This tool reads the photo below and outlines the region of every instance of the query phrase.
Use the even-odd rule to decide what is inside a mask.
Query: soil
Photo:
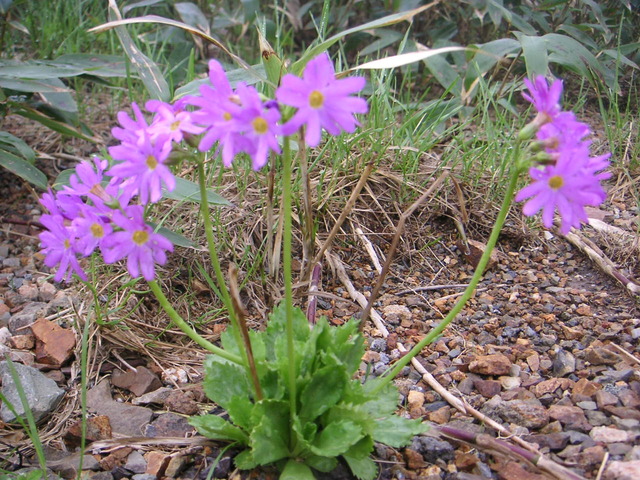
[[[379,445],[374,453],[383,479],[525,479],[568,478],[527,462],[513,451],[486,440],[501,437],[505,444],[522,447],[522,440],[556,466],[565,467],[582,478],[628,478],[617,472],[640,462],[640,317],[633,293],[562,236],[523,223],[515,208],[499,241],[495,262],[486,272],[473,299],[440,338],[417,358],[428,375],[408,367],[396,382],[401,394],[399,413],[433,423],[431,433],[398,450]],[[91,327],[90,395],[98,395],[100,381],[107,382],[106,392],[120,404],[147,409],[152,423],[139,433],[147,440],[114,438],[112,425],[102,428],[99,412],[91,417],[99,431],[84,478],[97,479],[206,478],[213,467],[213,478],[278,478],[272,471],[236,472],[231,458],[237,453],[219,444],[201,443],[184,422],[184,415],[212,409],[198,387],[202,352],[177,337],[149,299],[121,298],[111,290],[100,302],[137,307],[129,322]],[[450,217],[456,212],[444,202],[425,205],[409,219],[398,252],[374,309],[381,314],[383,328],[369,321],[365,328],[369,344],[362,368],[376,376],[401,355],[398,343],[410,348],[451,309],[473,272],[473,258],[464,255],[459,233]],[[53,283],[38,251],[39,209],[34,190],[0,168],[0,262],[0,319],[4,325],[34,301],[65,302],[84,314],[90,299],[88,291]],[[373,190],[363,194],[332,251],[357,291],[368,295],[377,277],[372,255],[368,254],[354,228],[359,225],[382,263],[403,206],[383,191],[390,177],[379,172],[372,177]],[[79,418],[79,345],[69,362],[58,368],[37,363],[33,345],[8,342],[13,359],[46,371],[66,392],[65,399],[40,427],[52,468],[67,479],[77,446],[73,433]],[[629,206],[634,204],[620,189],[599,212],[606,223],[626,230],[634,241],[625,243],[585,226],[584,233],[616,261],[620,273],[631,279],[637,270],[636,214]],[[321,291],[330,294],[318,298],[318,313],[339,324],[362,310],[350,295],[348,286],[325,262]],[[28,440],[18,427],[4,425],[0,437],[4,468],[19,471],[33,461]],[[467,235],[481,249],[496,210],[487,200],[475,204],[466,225]],[[150,386],[167,388],[172,400],[139,401],[146,387],[138,377],[128,384],[116,381],[117,370],[142,372],[141,366],[148,367]],[[265,286],[252,286],[248,297],[256,299],[251,324],[258,328],[263,322],[262,311],[272,300]],[[73,331],[73,313],[59,309],[46,318]],[[193,252],[184,250],[175,255],[170,268],[182,268],[192,260]],[[200,327],[214,340],[223,327],[222,318]],[[194,295],[195,317],[212,306],[208,298]],[[480,416],[461,411],[447,393],[477,410]],[[351,479],[345,466],[321,478]],[[184,286],[174,279],[165,286],[177,297]],[[186,437],[185,443],[163,445],[162,437]],[[183,282],[197,289],[202,280],[191,277]],[[452,438],[457,430],[470,434],[466,441]],[[110,279],[119,285],[125,281],[112,271]],[[448,186],[442,197],[456,197]],[[435,391],[429,375],[443,388]]]

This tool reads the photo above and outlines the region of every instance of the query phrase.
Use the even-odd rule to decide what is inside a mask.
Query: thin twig
[[[317,295],[320,285],[322,269],[322,265],[318,262],[314,267],[311,275],[311,279],[309,288],[308,292],[309,296],[307,311],[307,318],[310,324],[314,325],[316,323],[317,303]]]
[[[609,452],[605,452],[601,465],[597,473],[595,480],[600,480],[605,470],[605,468],[609,458]]]
[[[632,361],[636,363],[640,364],[640,359],[639,359],[635,356],[617,344],[612,343],[610,345],[612,346],[616,349],[627,358]]]
[[[354,230],[358,237],[362,242],[365,248],[371,259],[375,269],[380,275],[382,272],[382,266],[375,251],[372,244],[366,236],[360,227],[356,227]]]
[[[395,254],[396,249],[403,231],[405,222],[422,203],[433,194],[436,190],[449,176],[450,172],[445,170],[431,185],[401,216],[396,228],[396,231],[388,252],[386,255],[386,260],[381,273],[370,295],[369,300],[362,313],[360,325],[359,325],[361,332],[369,316],[373,304],[377,298],[381,288],[388,273]]]

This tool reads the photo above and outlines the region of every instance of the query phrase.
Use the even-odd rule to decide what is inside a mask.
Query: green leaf
[[[234,398],[243,396],[249,398],[251,394],[251,389],[244,368],[237,365],[221,361],[213,355],[208,355],[204,361],[205,377],[203,384],[204,391],[208,398],[212,400],[227,410]]]
[[[261,54],[262,64],[264,65],[268,81],[274,86],[280,85],[280,80],[286,72],[286,68],[283,62],[276,53],[263,34],[260,28],[258,28],[258,34],[259,46]]]
[[[35,163],[35,152],[21,139],[7,132],[0,131],[0,148],[15,154],[19,155],[31,163]]]
[[[181,177],[175,177],[176,185],[173,191],[168,191],[163,187],[163,196],[170,199],[181,201],[187,201],[199,204],[200,202],[200,192],[198,184]],[[210,205],[225,206],[231,206],[232,204],[222,196],[207,188],[207,200]]]
[[[32,165],[29,161],[23,159],[6,150],[0,148],[0,165],[8,170],[41,189],[45,190],[48,188],[45,174]]]
[[[392,415],[383,419],[376,419],[375,423],[373,436],[374,440],[392,447],[398,448],[411,443],[413,437],[418,434],[423,433],[429,429],[428,425],[422,424],[419,419],[411,420]]]
[[[152,227],[155,231],[171,241],[172,244],[185,248],[190,248],[196,250],[202,251],[203,249],[192,242],[187,238],[182,235],[171,230],[163,226],[158,227],[156,223],[149,221],[145,222]]]
[[[33,80],[25,78],[4,77],[0,72],[0,87],[20,92],[66,92],[70,91],[66,87],[63,89],[51,85],[41,80]]]
[[[127,74],[126,61],[124,57],[116,55],[79,53],[61,55],[48,63],[51,65],[67,65],[74,68],[82,74],[108,78],[113,77],[127,78]],[[59,75],[63,77],[69,75]]]
[[[164,101],[169,101],[171,97],[168,83],[167,83],[156,64],[139,50],[133,41],[126,29],[122,26],[117,26],[116,32],[123,48],[127,56],[140,77],[152,98]],[[121,19],[121,15],[114,0],[109,0],[109,19]]]
[[[208,34],[210,33],[209,23],[207,18],[198,6],[191,2],[180,2],[174,4],[174,7],[178,13],[181,19],[184,23],[195,27]]]
[[[547,45],[549,53],[549,61],[563,66],[588,78],[593,79],[590,69],[598,73],[604,77],[605,73],[605,68],[598,59],[581,44],[574,39],[565,35],[557,34],[547,34],[542,37]]]
[[[322,472],[326,473],[330,472],[336,468],[338,464],[337,458],[333,457],[328,457],[313,455],[308,455],[304,457],[305,459],[305,463],[314,469]]]
[[[49,128],[62,134],[82,139],[86,141],[97,143],[103,142],[100,138],[88,136],[79,129],[75,127],[51,118],[35,109],[24,105],[25,104],[12,104],[16,109],[14,112],[26,118],[36,121]]]
[[[315,419],[337,403],[341,398],[344,390],[349,380],[345,366],[332,361],[333,364],[321,368],[312,374],[311,378],[305,387],[300,393],[300,397],[302,406],[299,412],[299,416],[303,422],[310,421]]]
[[[290,422],[289,406],[288,402],[284,401],[268,400],[263,400],[255,404],[252,417],[253,424],[257,425],[250,434],[250,445],[252,449],[252,456],[259,465],[265,465],[290,456],[289,446],[290,435],[289,420]]]
[[[76,123],[78,122],[77,116],[78,108],[73,96],[67,91],[60,92],[41,92],[40,95],[48,107],[66,112],[75,113]],[[58,78],[49,78],[51,79],[43,80],[43,82],[60,88],[65,90],[65,84]]]
[[[194,426],[199,433],[208,438],[216,440],[225,440],[236,441],[244,445],[248,444],[249,438],[246,433],[226,420],[216,415],[202,415],[189,418],[190,425]]]
[[[352,421],[346,420],[331,423],[324,428],[317,437],[311,446],[311,451],[315,454],[320,456],[333,457],[343,454],[346,452],[363,437],[362,429]]]
[[[348,455],[343,455],[343,457],[349,466],[352,472],[358,479],[363,480],[372,480],[376,477],[377,473],[377,467],[375,463],[372,459],[368,457],[364,458],[355,458]]]
[[[247,449],[238,454],[234,459],[234,462],[237,468],[241,470],[251,470],[255,468],[259,465],[254,458],[250,449]]]
[[[254,404],[248,396],[236,396],[231,399],[227,406],[227,412],[234,424],[248,431],[252,429],[253,425],[252,420],[252,415]]]
[[[527,70],[527,74],[529,78],[534,78],[539,75],[545,75],[549,72],[548,62],[547,45],[542,37],[525,35],[521,34],[518,32],[514,32],[514,34],[518,39],[522,47],[522,51]]]
[[[346,36],[350,34],[366,30],[390,26],[405,21],[409,21],[415,16],[433,6],[435,4],[432,3],[427,5],[411,10],[390,15],[381,18],[340,32],[312,47],[308,48],[300,58],[291,66],[290,71],[296,75],[300,76],[306,65],[309,61],[318,55],[326,51],[334,44]]]
[[[285,467],[279,477],[279,480],[315,480],[315,477],[310,468],[305,464],[292,459],[290,459],[285,466]]]
[[[35,60],[23,62],[18,60],[0,60],[0,77],[7,78],[21,78],[35,80],[45,80],[53,78],[76,76],[83,73],[83,70],[71,65],[61,64],[56,64],[50,61]]]

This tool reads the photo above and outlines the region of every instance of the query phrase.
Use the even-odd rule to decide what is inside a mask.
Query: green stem
[[[447,316],[391,368],[381,377],[381,381],[373,388],[372,393],[378,393],[417,355],[421,352],[424,347],[436,340],[439,336],[455,318],[473,296],[476,288],[483,275],[509,211],[520,174],[523,169],[520,163],[519,141],[514,150],[514,161],[506,193],[500,210],[485,249],[470,281],[462,296]]]
[[[293,333],[293,301],[292,278],[292,215],[291,180],[292,175],[291,168],[291,159],[290,142],[289,137],[285,137],[283,143],[283,198],[284,218],[283,241],[283,270],[284,278],[285,300],[286,325],[289,378],[289,396],[291,419],[295,417],[297,408],[296,401],[296,368],[295,353]]]
[[[148,282],[151,290],[164,310],[176,326],[180,328],[186,335],[196,343],[204,348],[208,351],[221,357],[231,362],[241,365],[245,364],[242,358],[227,351],[213,344],[205,339],[194,330],[174,309],[162,291],[156,280]]]

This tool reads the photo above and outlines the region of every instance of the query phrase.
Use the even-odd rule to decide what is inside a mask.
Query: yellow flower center
[[[556,176],[551,177],[548,182],[549,187],[550,187],[555,190],[559,189],[563,186],[564,182],[561,176],[556,175]]]
[[[104,230],[102,226],[98,223],[93,223],[90,228],[91,234],[96,238],[102,238],[104,235]]]
[[[258,117],[252,121],[252,125],[256,133],[261,135],[266,133],[268,130],[268,126],[267,122],[264,118],[260,117]]]
[[[230,121],[232,119],[232,115],[228,112],[225,112],[223,115],[224,120],[226,121]]]
[[[178,130],[180,126],[180,122],[181,121],[177,120],[171,124],[170,127],[171,130],[174,131]]]
[[[149,239],[149,235],[146,231],[142,230],[137,230],[139,231],[135,231],[132,238],[135,244],[140,245],[140,246],[145,244]]]
[[[69,249],[71,246],[71,244],[69,240],[67,239],[65,239],[63,244],[64,244],[65,249]]]
[[[158,163],[158,162],[155,156],[151,155],[149,155],[146,160],[146,163],[150,170],[154,170],[157,167]]]
[[[317,109],[322,107],[324,103],[324,97],[322,93],[316,90],[313,90],[309,96],[309,103],[312,108]]]

